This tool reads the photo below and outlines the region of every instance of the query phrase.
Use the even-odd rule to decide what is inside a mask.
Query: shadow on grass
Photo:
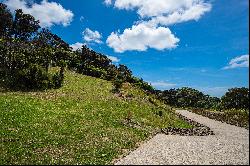
[[[18,87],[12,88],[5,86],[4,86],[0,84],[0,93],[15,92],[43,92],[47,90],[48,89],[36,89],[22,88],[18,88],[20,87],[16,88]]]

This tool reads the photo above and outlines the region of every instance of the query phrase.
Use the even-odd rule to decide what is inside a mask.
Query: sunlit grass
[[[66,72],[64,86],[59,89],[42,92],[0,92],[0,136],[1,140],[0,145],[0,164],[102,164],[110,164],[112,160],[122,154],[127,149],[132,149],[136,147],[137,143],[146,139],[154,130],[169,126],[189,128],[191,126],[174,115],[170,108],[154,98],[154,96],[148,96],[142,91],[127,84],[124,85],[122,91],[122,97],[112,93],[112,83],[101,79],[85,76],[70,72]],[[132,122],[138,123],[139,127],[130,127],[123,124],[124,120],[130,116]],[[163,112],[162,118],[158,114],[159,110]],[[148,102],[151,98],[155,103]]]

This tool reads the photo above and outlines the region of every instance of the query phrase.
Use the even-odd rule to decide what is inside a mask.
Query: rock
[[[185,117],[179,114],[177,114],[178,117],[192,125],[196,127],[189,129],[171,128],[173,127],[166,128],[161,130],[161,132],[166,134],[167,135],[173,135],[190,136],[201,136],[214,135],[213,131],[210,128],[192,120]]]

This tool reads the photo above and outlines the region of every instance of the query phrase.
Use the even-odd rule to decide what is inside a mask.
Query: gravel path
[[[249,130],[224,123],[217,121],[189,112],[185,110],[178,110],[177,112],[193,120],[205,125],[209,127],[214,131],[215,135],[203,136],[185,136],[171,135],[159,134],[154,137],[124,158],[115,163],[115,165],[147,165],[145,164],[158,165],[162,164],[165,165],[169,164],[172,165],[190,164],[194,165],[215,164],[245,165],[249,165]]]

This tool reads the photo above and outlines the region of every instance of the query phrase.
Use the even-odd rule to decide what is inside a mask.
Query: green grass
[[[112,160],[127,151],[136,147],[138,143],[146,139],[154,130],[169,126],[173,127],[188,128],[192,127],[187,123],[177,118],[167,105],[166,106],[152,96],[148,96],[142,91],[133,87],[128,84],[124,85],[122,90],[123,98],[117,95],[112,93],[112,83],[104,80],[81,75],[67,71],[65,74],[65,79],[64,86],[59,89],[42,92],[0,92],[0,164],[99,164],[110,164]],[[122,123],[128,116],[139,125],[132,127],[127,126]],[[159,111],[163,111],[163,117],[157,115]],[[155,102],[153,103],[148,101],[150,100]]]

